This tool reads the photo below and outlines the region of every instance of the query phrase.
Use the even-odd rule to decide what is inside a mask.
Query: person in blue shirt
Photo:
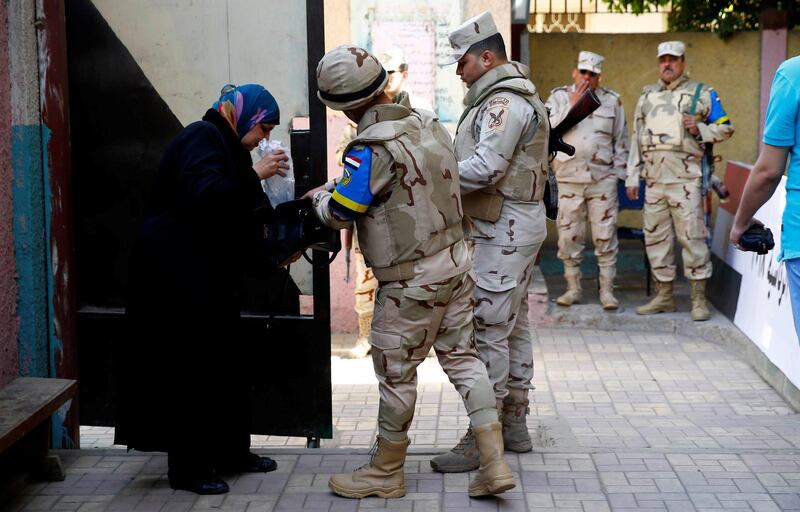
[[[786,205],[782,220],[780,261],[784,261],[786,266],[796,332],[800,333],[800,152],[797,139],[800,134],[800,118],[798,114],[800,107],[800,57],[794,57],[782,63],[773,79],[763,137],[763,146],[746,184],[730,235],[730,240],[738,249],[741,236],[752,225],[761,223],[753,217],[758,209],[765,204],[774,193],[783,175],[788,158],[789,162],[786,187]]]

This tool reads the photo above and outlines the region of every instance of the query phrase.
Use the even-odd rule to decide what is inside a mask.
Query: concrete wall
[[[18,322],[16,314],[16,278],[14,254],[13,223],[12,171],[11,166],[11,138],[12,126],[10,92],[11,88],[9,69],[8,2],[0,2],[0,23],[3,27],[0,31],[0,96],[0,159],[0,388],[18,375],[18,353],[17,338]]]
[[[20,375],[43,377],[50,375],[49,360],[49,313],[46,210],[49,199],[43,159],[47,129],[42,126],[39,89],[40,70],[35,26],[36,13],[35,0],[9,0],[8,5],[8,27],[11,93],[11,141],[14,248],[17,283],[16,304],[19,321],[18,340],[18,362]]]
[[[305,2],[287,2],[279,0],[213,0],[166,2],[159,0],[93,0],[94,4],[130,52],[161,96],[184,125],[199,119],[218,97],[220,89],[227,83],[261,83],[270,90],[280,104],[282,124],[273,131],[273,138],[288,144],[289,121],[296,116],[308,117],[307,72],[305,58],[298,61],[296,55],[305,56],[307,51]]]

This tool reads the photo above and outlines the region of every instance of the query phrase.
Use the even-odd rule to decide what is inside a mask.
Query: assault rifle
[[[558,126],[550,128],[549,149],[551,153],[561,152],[571,156],[575,154],[575,148],[563,141],[563,136],[570,130],[600,107],[602,104],[592,89],[588,89],[575,104],[570,109],[565,117]]]
[[[549,134],[549,152],[553,155],[559,151],[571,156],[575,154],[575,148],[563,141],[563,137],[566,133],[591,114],[602,104],[592,89],[588,89],[570,109],[564,119],[555,127],[551,127]],[[556,220],[558,208],[558,191],[556,178],[550,165],[548,165],[548,177],[543,200],[544,200],[546,217],[552,220]]]
[[[714,164],[717,160],[713,153],[713,143],[701,143],[704,152],[701,161],[701,171],[702,175],[701,184],[701,199],[704,211],[704,217],[707,233],[706,238],[706,242],[709,247],[711,246],[711,221],[712,201],[711,193],[712,189],[718,196],[721,202],[726,202],[730,195],[729,191],[722,181],[713,175],[714,171]],[[700,82],[696,87],[688,113],[694,116],[696,111],[697,102],[704,84]]]

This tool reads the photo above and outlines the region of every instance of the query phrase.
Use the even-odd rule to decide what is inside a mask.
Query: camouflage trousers
[[[355,268],[355,279],[354,286],[355,304],[354,309],[359,317],[370,316],[373,314],[375,296],[375,292],[378,286],[378,282],[371,270],[366,264],[362,253],[359,248],[356,235],[353,237]]]
[[[474,344],[473,309],[474,281],[467,272],[444,281],[423,286],[399,288],[379,287],[376,296],[374,317],[370,337],[374,370],[379,384],[380,401],[378,422],[380,435],[389,439],[399,441],[404,439],[413,419],[417,392],[417,367],[426,357],[432,346],[443,369],[463,400],[473,426],[484,425],[497,420],[495,400],[484,365],[478,356]]]
[[[712,272],[709,249],[705,242],[707,232],[701,200],[700,184],[698,180],[681,183],[666,184],[648,183],[646,188],[643,215],[646,251],[649,259],[653,274],[658,281],[666,282],[675,280],[676,274],[674,246],[675,237],[683,248],[682,255],[685,275],[689,280],[709,279]]]
[[[558,234],[558,257],[563,261],[565,275],[580,274],[580,266],[585,245],[586,221],[588,216],[596,255],[601,275],[612,278],[616,275],[616,262],[618,250],[617,229],[618,208],[617,177],[586,184],[559,182],[559,207],[557,220]]]
[[[477,281],[475,292],[475,332],[476,344],[481,358],[485,364],[497,400],[502,401],[508,394],[508,388],[521,389],[532,389],[533,367],[533,350],[528,318],[528,287],[532,271],[541,243],[532,245],[513,247],[485,244],[475,244],[473,266]]]

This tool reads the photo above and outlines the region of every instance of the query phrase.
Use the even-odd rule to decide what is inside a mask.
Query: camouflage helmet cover
[[[388,75],[376,57],[362,48],[352,45],[340,45],[325,54],[319,63],[316,70],[318,91],[317,96],[325,105],[334,110],[344,111],[351,110],[366,104],[383,92],[388,80]]]

